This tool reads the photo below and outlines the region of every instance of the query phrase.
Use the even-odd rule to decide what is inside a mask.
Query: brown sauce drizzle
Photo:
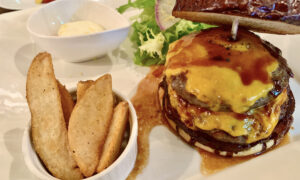
[[[182,51],[175,55],[171,57],[168,64],[168,68],[175,68],[193,66],[211,66],[224,67],[229,68],[237,72],[240,76],[242,80],[243,84],[247,85],[251,84],[253,80],[258,80],[266,84],[272,81],[266,69],[266,67],[277,61],[268,51],[260,51],[261,58],[254,58],[253,54],[257,54],[257,49],[264,49],[263,44],[259,37],[252,33],[249,33],[247,30],[240,28],[238,34],[238,40],[235,42],[230,41],[230,30],[226,29],[229,27],[225,27],[223,28],[213,28],[205,30],[198,34],[193,38],[191,43],[186,43],[184,46],[181,39],[170,52],[178,52],[179,48],[182,48]],[[207,52],[207,57],[197,57],[197,54],[199,54],[197,46],[200,44],[205,48]],[[248,49],[247,51],[243,52],[235,50],[231,47],[230,46],[242,45]],[[215,40],[220,40],[225,43],[230,45],[226,46],[220,45],[220,43]],[[193,56],[189,55],[193,53]]]
[[[139,125],[138,134],[138,153],[134,169],[133,169],[127,179],[132,180],[136,179],[137,175],[140,174],[147,165],[149,156],[149,136],[152,129],[156,126],[161,125],[165,125],[172,132],[177,135],[175,131],[170,128],[164,119],[160,109],[158,98],[158,86],[162,79],[163,66],[154,66],[148,74],[139,84],[137,91],[135,95],[132,99],[132,102],[136,110],[138,118],[138,127]],[[194,148],[199,152],[201,156],[201,173],[205,175],[209,175],[220,171],[228,167],[229,167],[246,161],[254,157],[238,158],[231,158],[219,156],[205,151],[197,148]],[[290,139],[288,135],[281,141],[281,143],[272,149],[275,149],[285,144],[289,143]],[[194,144],[195,140],[191,139],[190,143]]]
[[[131,100],[136,110],[138,119],[138,136],[137,140],[138,146],[138,153],[135,166],[133,170],[127,179],[131,180],[135,179],[137,175],[141,173],[146,166],[148,162],[149,154],[149,135],[153,127],[164,124],[164,121],[161,113],[157,95],[158,85],[161,80],[163,70],[163,66],[159,66],[157,67],[153,67],[150,72],[139,84],[137,91],[135,95]]]

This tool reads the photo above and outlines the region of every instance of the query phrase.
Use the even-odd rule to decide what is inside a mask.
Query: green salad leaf
[[[169,28],[162,32],[156,22],[155,13],[155,0],[137,0],[133,2],[130,0],[128,0],[128,4],[120,6],[117,10],[121,13],[125,12],[129,8],[137,8],[142,10],[141,14],[137,17],[132,25],[132,33],[130,39],[134,44],[137,48],[135,54],[134,63],[138,65],[149,66],[157,64],[164,64],[166,59],[166,55],[168,51],[169,44],[181,38],[182,36],[208,28],[213,27],[206,24],[201,23],[197,23],[185,20],[181,20]]]

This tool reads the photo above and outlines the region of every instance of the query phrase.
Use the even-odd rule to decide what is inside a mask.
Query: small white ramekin
[[[121,180],[125,179],[130,173],[134,166],[137,154],[137,137],[138,129],[137,116],[134,108],[130,100],[116,90],[113,90],[115,94],[121,99],[128,102],[129,108],[129,115],[130,133],[128,143],[124,150],[120,155],[111,165],[101,172],[95,175],[84,179],[87,180]],[[46,180],[57,180],[57,178],[53,177],[45,168],[35,151],[31,140],[30,123],[29,123],[24,132],[22,143],[22,150],[25,162],[29,170],[36,176],[41,179]],[[75,88],[72,88],[70,92],[75,91]]]
[[[48,4],[39,9],[30,16],[27,22],[27,29],[35,43],[42,49],[65,61],[72,62],[81,62],[105,55],[107,53],[117,48],[126,38],[129,32],[130,24],[128,20],[114,9],[100,2],[100,0],[58,0]],[[106,30],[102,32],[94,33],[86,35],[82,35],[66,37],[61,37],[57,36],[57,31],[62,24],[72,21],[78,21],[81,20],[88,20],[103,26]]]

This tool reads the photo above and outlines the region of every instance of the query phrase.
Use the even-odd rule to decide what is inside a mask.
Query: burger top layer
[[[207,105],[207,108],[213,111],[220,111],[224,105],[228,106],[230,110],[236,113],[244,113],[250,110],[257,100],[262,99],[267,97],[269,92],[274,88],[274,83],[272,80],[272,74],[280,65],[278,61],[263,44],[261,39],[253,33],[243,29],[239,29],[236,41],[231,40],[230,30],[223,28],[213,28],[199,33],[186,36],[170,45],[167,57],[166,68],[165,73],[167,82],[171,83],[173,77],[182,74],[186,76],[185,90],[194,96],[200,101]]]
[[[204,12],[208,12],[228,14],[242,16],[272,20],[282,21],[291,24],[300,25],[299,17],[300,11],[300,2],[297,0],[267,0],[269,1],[255,0],[250,1],[248,0],[189,0],[176,0],[176,6],[174,7],[174,11],[181,11]]]

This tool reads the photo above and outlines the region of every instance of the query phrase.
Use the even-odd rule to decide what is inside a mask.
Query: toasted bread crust
[[[246,27],[248,29],[257,31],[278,34],[300,34],[300,1],[292,0],[294,1],[287,0],[279,1],[275,0],[263,1],[237,0],[177,0],[173,12],[173,16],[194,21],[218,25],[231,25],[234,20],[238,18],[240,26]]]
[[[259,32],[269,33],[276,34],[300,34],[300,26],[279,21],[268,20],[264,19],[259,19],[250,17],[246,17],[234,15],[218,13],[204,12],[200,12],[180,11],[173,11],[173,16],[184,19],[190,20],[196,22],[201,22],[209,24],[220,25],[231,25],[234,20],[237,19],[239,20],[239,25],[251,30],[253,30]]]

